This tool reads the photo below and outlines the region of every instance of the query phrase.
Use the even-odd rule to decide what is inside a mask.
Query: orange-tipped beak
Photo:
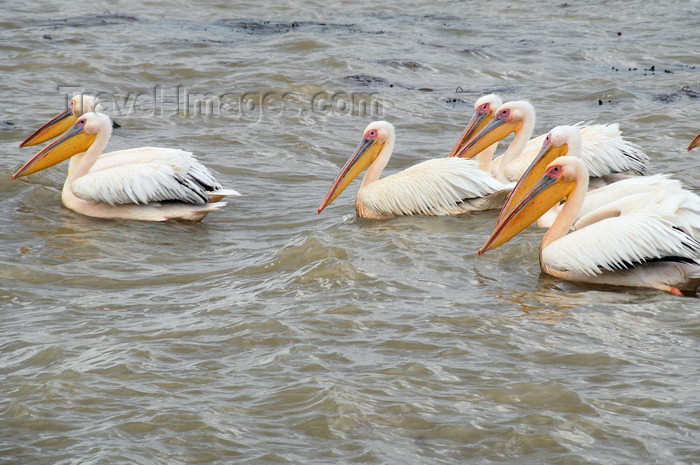
[[[484,128],[494,117],[487,111],[480,111],[480,109],[475,112],[466,128],[462,133],[448,156],[449,157],[457,156],[457,155],[468,140]]]
[[[522,198],[523,198],[545,173],[548,165],[558,157],[567,155],[568,151],[568,145],[564,144],[559,147],[555,147],[551,143],[549,135],[545,140],[542,148],[531,164],[521,177],[515,187],[511,192],[500,212],[497,221],[498,225]]]
[[[688,146],[687,151],[689,151],[696,147],[700,145],[700,133],[699,133]]]
[[[513,208],[507,216],[501,222],[497,224],[493,232],[479,251],[479,255],[503,244],[511,239],[534,222],[554,205],[570,195],[577,184],[573,181],[562,181],[560,177],[551,177],[546,173]]]
[[[52,119],[37,130],[22,142],[20,143],[19,147],[31,146],[39,144],[47,140],[52,139],[62,134],[66,131],[71,128],[78,118],[72,111],[73,110],[69,108]]]
[[[511,133],[516,132],[523,123],[520,121],[514,122],[507,119],[501,118],[498,115],[492,119],[473,137],[467,142],[455,156],[466,158],[472,158],[493,144],[505,138]]]
[[[325,207],[334,201],[351,182],[368,166],[375,160],[384,145],[376,141],[376,139],[363,139],[355,151],[342,168],[340,173],[334,181],[327,195],[318,210],[319,215]]]
[[[85,133],[82,126],[79,122],[63,136],[46,147],[38,153],[15,173],[12,177],[12,179],[34,173],[59,163],[75,155],[86,151],[95,140],[96,135],[90,135]]]

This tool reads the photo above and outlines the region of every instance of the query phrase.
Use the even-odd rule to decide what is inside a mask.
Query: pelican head
[[[89,112],[79,117],[74,125],[61,137],[43,149],[38,153],[15,173],[12,177],[13,179],[40,171],[63,161],[75,155],[85,152],[92,144],[95,140],[99,131],[106,130],[111,133],[112,127],[111,122],[108,116],[100,113]]]
[[[18,146],[21,148],[27,146],[32,146],[56,137],[68,130],[76,121],[81,116],[86,113],[100,110],[99,100],[95,97],[90,95],[77,94],[70,99],[66,110],[55,117],[45,124],[26,139]]]
[[[521,177],[502,208],[498,218],[497,223],[501,221],[510,211],[513,207],[533,186],[544,174],[548,166],[554,159],[568,155],[579,157],[581,152],[582,142],[580,128],[576,126],[557,126],[551,130],[544,140],[542,148],[530,165]]]
[[[700,133],[699,133],[688,146],[687,151],[689,151],[698,146],[700,146]]]
[[[553,206],[570,195],[576,187],[580,172],[587,169],[579,157],[564,156],[556,159],[547,166],[544,174],[512,209],[496,227],[491,235],[479,251],[479,255],[503,244],[508,241],[535,221]]]
[[[501,98],[495,94],[488,94],[478,99],[474,105],[474,113],[466,128],[460,136],[452,150],[448,156],[456,156],[464,145],[470,138],[481,130],[486,124],[492,120],[497,110],[502,104]]]
[[[524,128],[526,124],[534,125],[534,119],[535,111],[533,106],[528,101],[512,101],[501,105],[496,111],[495,115],[491,121],[487,124],[473,137],[463,146],[460,152],[454,155],[465,158],[472,158],[485,149],[494,143],[506,138],[509,134],[519,132]]]
[[[319,215],[323,209],[337,198],[340,194],[351,182],[355,178],[366,168],[373,163],[386,144],[394,139],[394,129],[393,125],[385,121],[376,121],[369,124],[366,128],[363,134],[363,138],[356,150],[347,161],[334,181],[327,195],[318,210]]]

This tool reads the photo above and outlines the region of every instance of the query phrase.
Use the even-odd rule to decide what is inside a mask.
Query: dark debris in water
[[[434,20],[442,22],[448,21],[449,22],[454,22],[462,20],[459,16],[443,14],[427,14],[422,17],[430,20]]]
[[[249,34],[254,35],[267,35],[285,33],[293,31],[316,29],[328,30],[335,29],[348,29],[354,27],[354,24],[349,24],[331,23],[319,21],[287,21],[249,20],[238,20],[225,19],[216,21],[216,24],[222,26]]]
[[[365,74],[358,74],[354,75],[345,76],[347,80],[354,82],[362,86],[369,86],[376,85],[383,86],[394,87],[394,84],[390,83],[387,79],[381,77],[373,76]]]
[[[205,39],[199,38],[195,39],[185,38],[177,39],[186,43],[201,44],[205,44],[228,45],[232,45],[238,42],[231,40],[213,39],[203,38]]]
[[[482,96],[489,94],[496,94],[500,95],[517,94],[519,90],[513,86],[495,88],[479,89],[474,89],[458,85],[455,89],[454,93],[458,94],[462,94],[462,93],[474,96],[474,101],[475,101]]]
[[[422,70],[427,69],[427,67],[418,62],[411,60],[402,60],[386,59],[376,61],[378,64],[387,65],[396,68],[404,68],[414,70]]]
[[[658,72],[662,72],[661,70],[656,69],[655,65],[652,65],[648,68],[644,68],[641,70],[644,76],[654,76],[658,70]],[[612,70],[616,72],[624,71],[633,72],[641,71],[639,70],[637,67],[629,67],[625,70],[624,67],[620,67],[612,66]],[[663,74],[664,73],[669,74],[673,74],[673,70],[667,68],[663,70]]]
[[[47,21],[46,25],[57,27],[89,27],[120,24],[136,22],[140,20],[135,16],[129,14],[105,12],[97,15],[87,15],[69,18],[53,20]]]
[[[687,97],[691,99],[696,99],[700,98],[700,92],[693,89],[689,86],[683,86],[679,92],[675,92],[659,94],[654,97],[654,100],[668,103],[669,102],[676,101],[682,99],[683,97]]]
[[[448,46],[445,44],[432,42],[418,41],[419,45],[433,48],[437,48],[442,49],[440,48],[445,48]]]
[[[15,128],[15,124],[13,121],[5,120],[0,120],[0,129],[10,130],[14,130]]]
[[[397,21],[412,24],[420,20],[434,21],[443,23],[446,22],[454,22],[461,21],[460,17],[452,15],[440,14],[423,14],[397,13],[389,13],[383,10],[377,10],[374,12],[369,14],[369,16],[387,22],[395,22]]]
[[[691,98],[700,98],[700,92],[694,90],[688,86],[683,86],[681,90],[685,95]]]
[[[454,94],[466,94],[473,97],[472,98],[466,97],[465,98],[459,97],[448,97],[444,99],[444,102],[454,108],[458,106],[466,105],[471,108],[476,100],[482,96],[493,93],[501,95],[514,94],[518,92],[514,87],[510,87],[487,89],[475,89],[465,88],[459,85],[455,89]]]
[[[451,104],[454,108],[455,107],[459,105],[471,105],[471,103],[466,101],[466,100],[460,98],[456,98],[452,97],[453,98],[448,98],[444,99],[445,103]]]

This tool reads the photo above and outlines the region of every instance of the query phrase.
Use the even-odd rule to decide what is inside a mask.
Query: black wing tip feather
[[[206,189],[201,184],[190,178],[184,178],[180,176],[175,176],[175,180],[189,192],[192,196],[186,199],[172,199],[194,204],[204,204],[209,203],[210,199]]]
[[[639,266],[655,263],[681,263],[692,264],[700,266],[700,241],[699,241],[682,229],[674,225],[671,228],[683,235],[683,239],[681,239],[681,243],[687,250],[689,256],[674,255],[659,257],[650,257],[632,261],[622,260],[609,264],[610,268],[620,270],[629,270]]]

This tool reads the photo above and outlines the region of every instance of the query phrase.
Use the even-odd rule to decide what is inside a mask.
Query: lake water
[[[297,0],[280,5],[257,2],[193,1],[52,2],[6,3],[0,11],[0,146],[2,153],[0,236],[0,464],[280,464],[380,463],[385,464],[700,464],[700,306],[696,298],[679,298],[654,291],[577,285],[541,275],[536,252],[543,232],[532,228],[507,245],[478,258],[476,252],[493,228],[496,212],[457,217],[358,220],[353,209],[358,180],[319,216],[316,210],[339,169],[358,144],[366,124],[384,118],[396,126],[397,142],[387,173],[448,153],[481,95],[497,91],[505,100],[528,99],[537,107],[537,135],[558,124],[619,122],[625,136],[651,156],[651,171],[670,173],[694,189],[700,186],[700,152],[684,150],[700,129],[700,1],[464,2],[348,2]],[[120,125],[109,144],[110,150],[148,145],[177,147],[193,151],[225,185],[244,194],[198,224],[101,221],[80,216],[60,206],[66,163],[15,182],[9,176],[36,151],[16,148],[19,142],[63,108],[75,90],[97,94]]]

